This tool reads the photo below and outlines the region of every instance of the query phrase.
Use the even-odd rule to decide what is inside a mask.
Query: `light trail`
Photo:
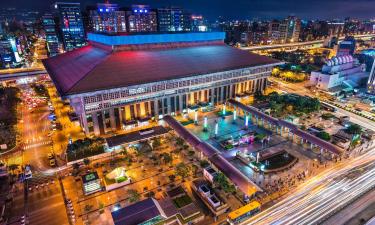
[[[366,193],[370,190],[375,187],[375,149],[371,149],[367,153],[350,160],[350,162],[342,162],[323,172],[310,179],[305,183],[293,190],[293,194],[271,207],[240,224],[271,224],[275,225],[288,224],[298,225],[311,224],[319,224],[332,215],[337,212],[360,196]]]

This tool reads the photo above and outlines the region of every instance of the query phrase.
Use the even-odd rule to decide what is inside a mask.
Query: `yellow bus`
[[[254,215],[260,211],[261,204],[257,201],[253,201],[248,204],[236,210],[229,213],[228,216],[227,221],[232,225],[238,224],[244,221]]]

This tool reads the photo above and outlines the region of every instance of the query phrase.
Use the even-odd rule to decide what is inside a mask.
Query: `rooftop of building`
[[[159,216],[163,218],[163,213],[160,208],[159,204],[156,200],[152,198],[148,198],[148,199],[143,200],[133,204],[112,212],[112,218],[115,225],[137,225],[157,217]]]
[[[218,39],[220,35],[216,37],[212,33],[205,36],[201,32],[196,35],[185,33],[186,34],[148,35],[124,36],[107,36],[109,35],[96,36],[95,42],[106,46],[91,45],[44,60],[43,62],[50,76],[54,82],[59,92],[62,96],[105,90],[168,80],[188,77],[257,66],[280,63],[279,61],[263,56],[258,55],[227,46]],[[143,49],[136,49],[139,46],[156,43],[157,40],[177,42],[177,45],[170,45],[157,48]],[[118,51],[113,51],[112,45],[133,45],[132,50]],[[121,39],[124,37],[133,37],[133,39]],[[204,41],[205,37],[209,41]],[[107,39],[112,37],[116,39]]]

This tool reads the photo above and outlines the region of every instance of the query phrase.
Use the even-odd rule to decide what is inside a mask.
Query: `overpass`
[[[14,79],[26,77],[34,76],[38,75],[47,74],[47,71],[43,69],[39,69],[35,70],[33,68],[33,70],[18,72],[13,72],[5,73],[7,72],[0,73],[0,81],[12,80]]]
[[[310,41],[304,42],[288,43],[284,44],[264,45],[253,46],[247,47],[240,47],[240,49],[245,50],[254,51],[265,50],[269,50],[283,48],[290,48],[297,47],[295,48],[302,47],[314,47],[314,45],[319,45],[321,48],[324,42],[324,39],[321,40]],[[362,35],[355,35],[354,37],[357,39],[365,39],[374,38],[375,36],[375,34],[366,34]],[[343,41],[344,37],[342,37],[338,39]]]

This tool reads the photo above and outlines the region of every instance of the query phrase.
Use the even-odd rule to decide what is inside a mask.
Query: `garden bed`
[[[187,195],[183,195],[183,196],[175,198],[174,200],[173,198],[173,201],[177,208],[181,208],[192,203],[192,199]]]

